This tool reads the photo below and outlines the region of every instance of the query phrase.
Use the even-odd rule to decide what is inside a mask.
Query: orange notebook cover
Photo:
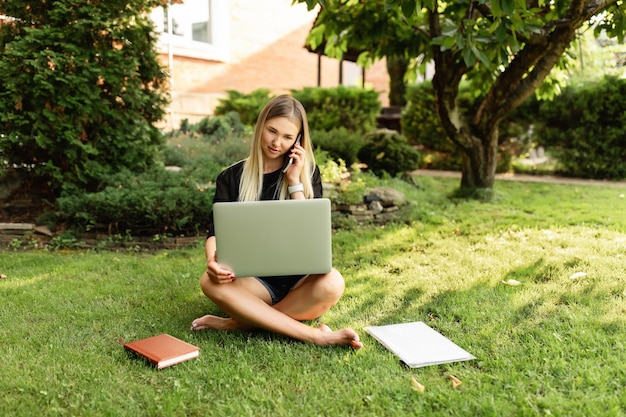
[[[121,342],[126,349],[139,355],[145,358],[159,369],[171,366],[181,362],[199,357],[199,348],[193,345],[167,334],[158,335],[142,339],[127,343]]]

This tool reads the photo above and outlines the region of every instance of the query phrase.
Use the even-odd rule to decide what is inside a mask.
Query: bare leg
[[[248,291],[269,305],[272,301],[267,289],[254,278],[241,278],[229,284],[216,284],[212,283],[205,272],[200,281],[201,287],[206,296],[214,301],[222,311],[226,311],[211,295],[211,289],[219,289],[221,285],[225,285],[237,287],[239,291]],[[211,315],[206,315],[194,320],[192,324],[191,330],[201,330],[205,329],[218,330],[253,330],[254,326],[238,321],[230,317],[222,317]]]
[[[280,311],[297,320],[312,320],[320,317],[336,304],[343,294],[345,285],[343,278],[339,272],[333,269],[330,273],[319,275],[310,275],[301,280],[290,293],[273,307]]]
[[[324,345],[336,344],[349,345],[355,348],[361,348],[358,336],[351,328],[332,332],[325,324],[316,329],[304,324],[298,320],[310,320],[319,317],[335,304],[342,294],[344,286],[342,276],[334,269],[330,274],[309,276],[302,281],[280,302],[273,306],[267,290],[255,279],[240,279],[228,284],[215,284],[204,274],[201,280],[201,286],[205,294],[230,317],[224,318],[209,315],[197,319],[193,322],[192,329],[219,329],[226,330],[260,328],[285,335],[301,341]]]

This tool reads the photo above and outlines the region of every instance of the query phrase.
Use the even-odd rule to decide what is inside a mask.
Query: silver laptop
[[[213,207],[216,241],[217,257],[220,264],[228,267],[234,272],[236,277],[259,276],[284,276],[289,275],[327,273],[332,269],[332,241],[330,200],[323,198],[300,200],[278,200],[247,202],[229,202],[215,203]]]

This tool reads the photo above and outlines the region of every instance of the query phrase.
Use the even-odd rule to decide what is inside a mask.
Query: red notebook
[[[167,334],[161,334],[159,335],[150,337],[127,343],[120,341],[126,349],[139,355],[145,358],[159,369],[171,366],[181,362],[199,357],[199,348],[193,345]]]

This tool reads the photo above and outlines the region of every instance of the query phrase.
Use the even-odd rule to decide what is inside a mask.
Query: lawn
[[[317,347],[263,332],[189,332],[189,326],[194,317],[219,311],[203,296],[197,284],[205,262],[202,247],[150,253],[99,251],[0,251],[0,283],[0,389],[0,416],[395,416],[418,415],[443,416],[622,416],[626,414],[626,205],[625,189],[614,187],[497,182],[491,203],[451,198],[459,179],[418,177],[415,186],[392,179],[384,183],[403,191],[411,202],[401,222],[379,226],[356,226],[336,231],[333,238],[335,264],[347,281],[345,296],[321,321],[334,328],[351,327],[358,331],[365,346],[359,352],[339,347]],[[402,366],[396,357],[363,331],[366,326],[422,320],[476,356],[477,360],[413,369]],[[165,332],[201,347],[200,358],[158,371],[124,351],[117,338],[128,341]],[[413,388],[412,378],[426,387],[422,393]],[[450,374],[463,382],[453,389]],[[506,285],[512,279],[522,285]]]

